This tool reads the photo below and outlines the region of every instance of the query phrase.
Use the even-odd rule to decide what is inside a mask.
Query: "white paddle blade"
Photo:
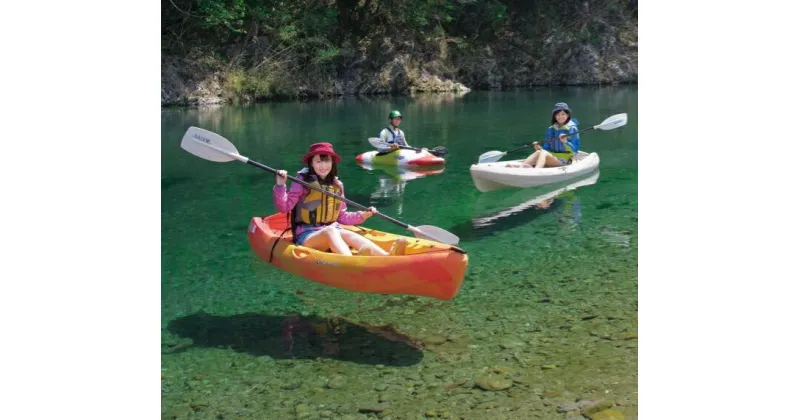
[[[600,124],[594,127],[596,129],[605,130],[609,130],[617,128],[623,126],[627,124],[627,113],[623,113],[621,114],[617,114],[610,117],[605,120]]]
[[[445,230],[435,226],[427,225],[414,227],[409,225],[409,228],[415,235],[417,237],[431,240],[450,245],[458,245],[460,239],[455,235]]]
[[[507,152],[495,151],[491,151],[481,154],[479,157],[478,163],[490,163],[495,162],[505,156]]]
[[[219,162],[228,162],[237,159],[232,155],[238,155],[238,151],[232,143],[223,137],[213,132],[193,126],[186,131],[181,143],[181,148],[194,155],[210,161]]]
[[[386,142],[379,138],[371,137],[372,138],[368,138],[369,143],[374,147],[377,148],[385,148],[389,146]]]

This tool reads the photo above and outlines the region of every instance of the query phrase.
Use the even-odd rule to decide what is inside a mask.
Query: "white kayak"
[[[498,162],[473,164],[470,168],[470,173],[476,187],[479,191],[484,192],[505,188],[526,188],[564,181],[584,175],[598,168],[600,160],[597,153],[587,153],[580,150],[573,158],[573,162],[566,166],[551,168],[535,168],[522,164],[524,159]]]

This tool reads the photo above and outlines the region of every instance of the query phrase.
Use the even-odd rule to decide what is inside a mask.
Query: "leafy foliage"
[[[486,49],[499,50],[513,48],[531,56],[539,55],[540,45],[553,39],[564,39],[600,46],[600,38],[637,19],[638,5],[636,0],[591,0],[579,2],[566,2],[561,0],[239,0],[162,0],[162,55],[186,56],[194,52],[217,56],[231,67],[239,69],[236,85],[243,89],[252,84],[261,96],[273,82],[247,83],[241,81],[254,77],[276,80],[285,74],[317,75],[321,78],[336,77],[356,63],[387,62],[399,53],[407,53],[429,63],[445,56],[480,57]]]

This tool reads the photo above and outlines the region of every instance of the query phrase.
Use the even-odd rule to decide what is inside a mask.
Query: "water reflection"
[[[375,171],[379,173],[378,180],[378,187],[374,192],[370,194],[370,204],[377,207],[392,204],[397,204],[397,216],[402,215],[404,190],[409,181],[443,173],[445,169],[444,165],[431,167],[401,167],[395,166],[373,165],[368,163],[356,162],[359,166],[371,172]]]
[[[480,194],[475,204],[474,216],[469,226],[456,226],[454,233],[464,238],[485,236],[526,224],[545,214],[559,213],[559,223],[568,230],[578,229],[582,216],[580,199],[575,190],[581,187],[589,186],[596,183],[600,174],[599,170],[587,176],[567,184],[563,183],[530,189],[516,190],[502,190]]]

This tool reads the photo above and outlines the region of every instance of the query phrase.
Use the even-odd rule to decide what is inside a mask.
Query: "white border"
[[[692,418],[735,418],[791,413],[798,365],[794,340],[797,335],[796,211],[796,171],[790,161],[798,134],[793,128],[797,108],[795,3],[761,2],[754,3],[642,2],[639,14],[639,170],[640,418],[670,418],[678,412]],[[159,12],[155,3],[139,4],[35,2],[8,6],[0,34],[4,40],[5,121],[3,176],[4,259],[2,301],[5,417],[15,418],[58,418],[69,412],[83,418],[156,419],[159,405],[160,229],[160,63]]]
[[[641,2],[639,14],[639,313],[639,418],[778,418],[786,415],[785,401],[793,401],[798,371],[797,346],[789,344],[797,338],[798,304],[797,246],[796,165],[789,163],[799,135],[792,129],[798,108],[797,70],[793,63],[798,35],[794,3],[784,2]]]
[[[3,39],[4,132],[3,187],[3,252],[0,309],[2,317],[3,418],[19,418],[148,419],[159,418],[160,262],[160,12],[157,3],[57,2],[11,3],[4,8],[0,35]]]

